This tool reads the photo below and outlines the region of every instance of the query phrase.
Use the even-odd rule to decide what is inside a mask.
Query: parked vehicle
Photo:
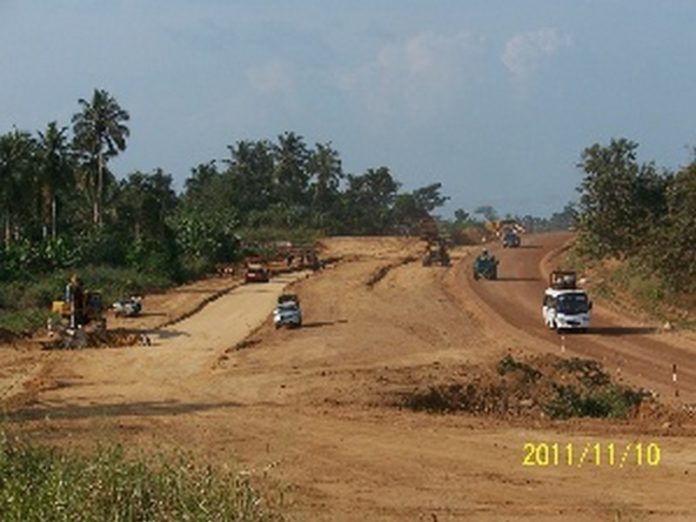
[[[142,311],[142,298],[139,296],[131,296],[130,298],[117,301],[112,304],[112,309],[116,316],[134,317],[139,315]]]
[[[299,327],[302,325],[302,313],[300,307],[300,301],[298,296],[294,294],[282,294],[278,299],[276,307],[273,314],[273,319],[276,330],[282,326]]]

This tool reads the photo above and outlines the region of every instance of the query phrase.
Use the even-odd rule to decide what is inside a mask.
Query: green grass
[[[74,521],[78,522],[185,521],[218,521],[267,522],[284,520],[282,515],[267,506],[246,478],[229,470],[195,465],[190,457],[179,455],[174,458],[163,456],[153,459],[127,459],[121,448],[100,449],[88,455],[63,453],[53,449],[31,447],[20,443],[10,442],[0,433],[0,518],[5,522],[31,522]]]
[[[30,279],[0,282],[0,327],[16,333],[30,332],[45,324],[50,314],[51,301],[62,298],[65,285],[71,273],[68,269],[51,273],[32,276]],[[104,303],[107,307],[115,300],[129,295],[163,290],[174,285],[173,281],[164,276],[149,274],[135,269],[104,266],[87,266],[76,271],[87,289],[101,290]]]
[[[30,309],[5,311],[0,309],[0,330],[4,329],[16,334],[33,331],[45,325],[47,319],[50,315],[50,311],[33,308]]]

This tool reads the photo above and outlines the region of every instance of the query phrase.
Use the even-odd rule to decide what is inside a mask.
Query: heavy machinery
[[[68,322],[68,329],[74,330],[85,326],[91,324],[95,325],[97,329],[104,330],[106,327],[106,320],[103,314],[104,310],[101,292],[92,290],[84,290],[82,282],[76,274],[73,274],[66,285],[63,298],[52,302],[52,312],[59,315]]]
[[[520,236],[514,228],[510,227],[505,227],[502,232],[502,243],[504,248],[516,248],[520,246],[521,242]]]
[[[507,230],[511,230],[519,235],[526,232],[525,228],[515,219],[504,219],[502,220],[498,220],[490,221],[486,223],[486,227],[490,232],[494,233],[496,237],[500,237]]]
[[[437,221],[432,216],[427,216],[419,221],[419,237],[426,242],[426,247],[422,262],[422,266],[431,266],[436,265],[445,266],[450,266],[450,256],[448,250],[448,242],[446,238],[441,235],[439,229]]]
[[[497,280],[497,269],[499,261],[494,255],[490,255],[485,249],[475,260],[473,266],[473,276],[476,281],[481,278],[489,280]]]
[[[101,292],[93,290],[84,289],[81,280],[73,273],[65,287],[63,298],[52,302],[52,312],[60,316],[61,320],[57,325],[49,318],[48,326],[50,341],[43,344],[47,348],[80,348],[89,346],[94,335],[100,337],[106,334],[106,322]]]
[[[569,271],[553,271],[549,277],[549,286],[545,291],[542,307],[542,314],[545,325],[560,332],[565,330],[586,332],[589,326],[592,304],[585,290],[577,287],[577,277],[575,272]]]
[[[428,216],[423,218],[419,221],[419,235],[420,239],[430,242],[436,241],[439,236],[439,229],[437,221],[432,216]]]
[[[447,247],[446,239],[440,238],[435,241],[428,241],[425,253],[422,259],[422,266],[428,266],[439,265],[445,267],[450,266],[451,262]]]

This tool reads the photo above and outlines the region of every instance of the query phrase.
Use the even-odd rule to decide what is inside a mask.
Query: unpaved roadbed
[[[538,247],[505,252],[500,265],[502,282],[475,284],[468,279],[475,248],[454,251],[452,269],[398,262],[410,256],[419,256],[423,244],[402,238],[325,239],[327,249],[345,257],[341,264],[292,284],[302,301],[306,328],[275,331],[268,318],[275,297],[290,280],[279,280],[267,285],[246,285],[213,302],[198,313],[162,332],[151,349],[99,350],[57,353],[44,368],[45,387],[37,392],[35,405],[15,411],[5,426],[37,440],[63,445],[91,445],[97,440],[153,449],[184,448],[216,464],[234,459],[260,477],[266,476],[286,486],[290,513],[300,520],[532,520],[692,520],[696,515],[692,500],[696,458],[692,427],[667,425],[649,418],[634,422],[575,419],[558,423],[534,418],[507,420],[489,416],[428,414],[397,408],[381,400],[394,391],[427,386],[429,381],[455,381],[461,368],[492,363],[509,354],[559,353],[558,339],[541,328],[539,259],[560,242],[558,238],[540,237]],[[544,442],[583,448],[589,444],[659,443],[663,456],[658,466],[563,465],[523,466],[524,445]],[[641,337],[640,357],[651,357],[652,336],[592,334],[585,341],[629,356],[633,338]],[[638,385],[648,378],[632,371],[641,365],[626,364],[622,379]],[[392,266],[370,289],[365,282],[384,266]],[[695,353],[693,344],[671,349],[667,344],[667,354]],[[568,356],[596,348],[568,343]],[[245,349],[230,349],[252,332]],[[657,368],[663,362],[653,354]]]

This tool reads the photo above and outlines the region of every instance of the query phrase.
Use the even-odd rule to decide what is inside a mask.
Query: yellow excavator
[[[92,290],[85,290],[80,279],[76,274],[72,274],[65,288],[64,295],[64,299],[53,301],[52,306],[52,312],[60,316],[68,322],[68,329],[74,330],[79,329],[89,324],[94,324],[97,330],[106,330],[106,320],[104,316],[104,310],[101,292]]]

